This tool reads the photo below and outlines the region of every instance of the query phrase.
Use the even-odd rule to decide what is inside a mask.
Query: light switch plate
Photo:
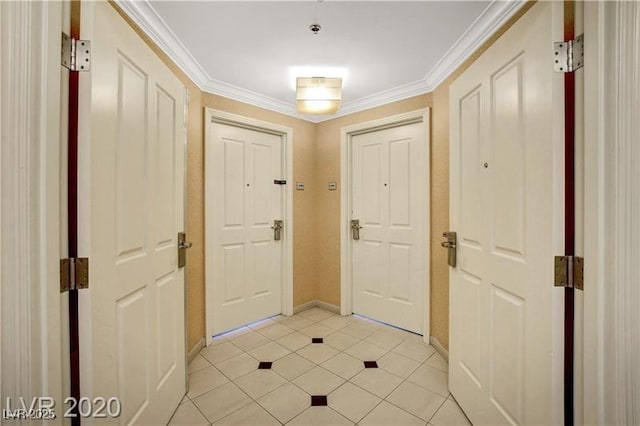
[[[304,182],[296,182],[296,189],[299,190],[304,190]]]
[[[330,182],[329,181],[328,186],[329,191],[333,191],[337,190],[337,183],[335,182]]]

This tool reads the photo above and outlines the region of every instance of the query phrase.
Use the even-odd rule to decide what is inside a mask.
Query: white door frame
[[[276,135],[282,139],[282,162],[285,166],[287,183],[284,187],[286,192],[282,208],[285,232],[285,237],[282,241],[285,246],[282,260],[283,274],[281,311],[283,315],[289,316],[293,314],[293,183],[293,132],[291,128],[222,111],[209,108],[205,108],[204,114],[205,132],[205,269],[206,345],[212,343],[213,331],[213,251],[215,242],[212,234],[213,224],[207,212],[208,206],[212,204],[214,199],[213,186],[207,184],[211,178],[214,165],[214,152],[210,147],[213,137],[211,126],[213,122]]]
[[[637,72],[635,63],[640,60],[636,40],[629,36],[640,31],[640,6],[632,2],[585,2],[585,35],[589,42],[585,44],[585,118],[584,219],[585,267],[583,331],[583,353],[575,355],[583,357],[583,419],[585,424],[637,424],[640,420],[640,410],[630,399],[638,397],[638,360],[633,358],[633,352],[640,344],[637,307],[629,305],[639,296],[637,271],[627,266],[636,264],[640,245],[637,237],[640,227],[638,216],[633,216],[632,206],[640,203],[640,192],[634,183],[637,179],[637,162],[638,102],[637,95],[640,85],[632,76]]]
[[[0,327],[1,331],[0,380],[3,409],[7,397],[11,397],[14,410],[19,402],[15,399],[22,396],[27,404],[36,396],[54,397],[57,422],[62,417],[64,376],[63,355],[68,353],[63,346],[66,320],[64,313],[66,294],[61,294],[59,287],[59,262],[63,245],[61,220],[63,216],[61,187],[66,183],[66,170],[62,169],[61,160],[66,145],[64,75],[60,63],[60,52],[63,11],[68,11],[68,4],[43,2],[1,2],[0,7],[0,74],[3,80],[0,86],[0,130],[2,142],[0,153],[0,220],[0,268],[2,272],[0,299]]]
[[[429,343],[430,331],[430,231],[430,132],[430,107],[419,110],[344,127],[340,131],[341,169],[341,181],[340,185],[341,197],[340,236],[341,260],[341,277],[340,284],[341,304],[340,309],[341,315],[351,315],[353,307],[352,258],[352,244],[350,225],[352,206],[352,187],[351,183],[352,161],[352,138],[360,134],[417,123],[422,123],[424,130],[425,155],[423,159],[424,165],[421,169],[423,174],[420,186],[424,195],[423,202],[424,222],[422,239],[424,264],[423,291],[423,340]]]

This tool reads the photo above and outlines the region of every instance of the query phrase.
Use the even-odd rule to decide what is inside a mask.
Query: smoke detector
[[[318,24],[311,24],[309,28],[313,33],[314,34],[319,34],[317,33],[321,30],[321,26]]]

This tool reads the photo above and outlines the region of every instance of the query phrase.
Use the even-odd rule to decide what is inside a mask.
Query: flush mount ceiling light
[[[331,114],[336,113],[341,103],[342,78],[314,77],[298,77],[296,81],[297,97],[297,111],[301,113],[314,114]]]

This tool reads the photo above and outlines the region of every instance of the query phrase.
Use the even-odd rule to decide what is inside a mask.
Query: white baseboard
[[[317,304],[318,307],[331,312],[338,314],[340,314],[341,311],[339,306],[325,302],[319,300],[318,299]]]
[[[205,347],[205,339],[201,338],[188,353],[188,363],[192,362],[195,357],[197,356],[201,349]]]
[[[298,313],[312,308],[316,306],[317,306],[317,300],[313,300],[294,307],[293,311],[294,315]]]
[[[314,307],[318,307],[331,312],[338,314],[340,314],[340,308],[339,306],[322,301],[316,299],[294,307],[293,313],[296,314],[305,310],[310,309]]]
[[[430,343],[436,350],[447,362],[449,361],[449,357],[448,352],[435,337],[431,336],[430,339]]]

